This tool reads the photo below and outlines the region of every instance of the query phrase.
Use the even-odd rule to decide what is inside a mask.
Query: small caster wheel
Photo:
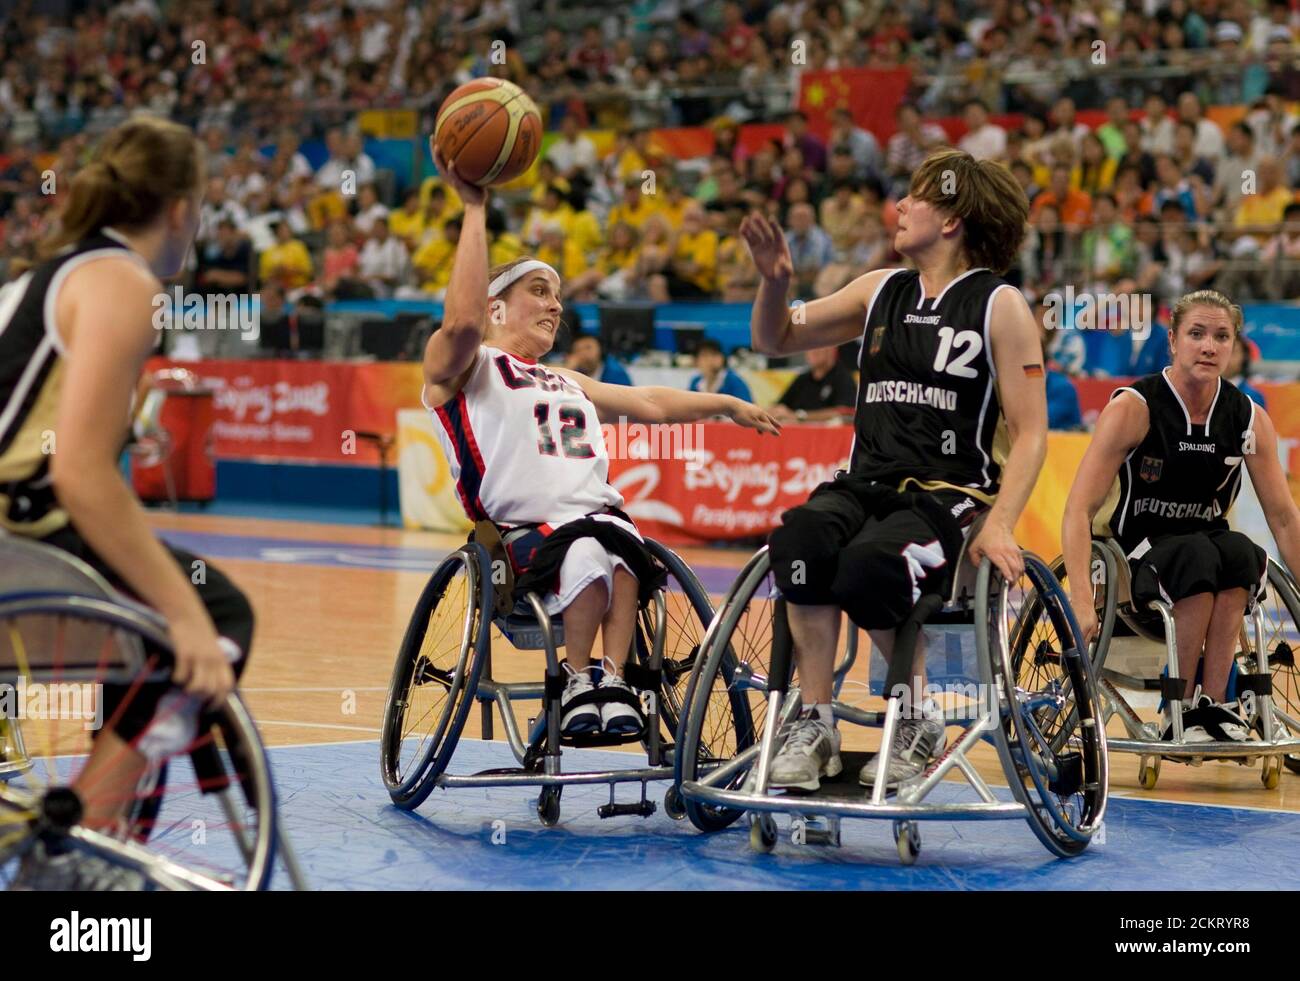
[[[914,864],[921,849],[921,840],[918,827],[915,821],[894,822],[894,832],[900,860],[903,865],[910,866]]]
[[[751,820],[750,843],[752,849],[761,854],[767,854],[773,851],[777,840],[777,829],[774,819],[767,815],[758,815]]]
[[[1263,757],[1263,767],[1261,773],[1261,779],[1264,787],[1269,790],[1273,790],[1277,788],[1280,782],[1282,765],[1282,757],[1278,756]]]
[[[1288,754],[1282,759],[1285,767],[1295,773],[1300,774],[1300,755],[1296,754]]]
[[[1141,757],[1140,761],[1138,777],[1140,785],[1144,790],[1151,790],[1155,788],[1160,772],[1160,759],[1156,757]]]
[[[542,824],[548,828],[557,826],[560,816],[560,801],[562,788],[558,786],[543,788],[538,800],[537,811]]]
[[[682,821],[686,816],[685,804],[679,789],[675,787],[670,787],[665,794],[663,802],[664,811],[673,821]]]

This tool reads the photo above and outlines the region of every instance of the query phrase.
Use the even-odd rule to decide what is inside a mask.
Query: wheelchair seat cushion
[[[642,540],[616,523],[593,515],[568,522],[544,534],[544,540],[527,555],[527,564],[516,579],[516,595],[523,595],[530,591],[543,595],[557,591],[560,571],[570,547],[579,539],[592,538],[613,556],[623,560],[638,581],[640,602],[644,605],[667,580],[667,571],[651,554]],[[632,521],[620,511],[611,508],[607,513],[632,526]]]

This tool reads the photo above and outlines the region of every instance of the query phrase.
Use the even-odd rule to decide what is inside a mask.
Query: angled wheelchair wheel
[[[1274,709],[1300,725],[1300,674],[1297,670],[1296,655],[1300,648],[1300,591],[1287,571],[1270,558],[1268,562],[1268,590],[1261,604],[1264,624],[1264,636],[1273,688]],[[1293,772],[1300,773],[1300,754],[1288,754],[1283,759],[1284,765]],[[1253,634],[1248,625],[1244,636],[1253,643]],[[1256,670],[1253,663],[1245,665],[1248,671]],[[1294,731],[1300,733],[1300,726],[1289,726]]]
[[[663,647],[663,683],[660,717],[665,739],[672,741],[675,737],[688,700],[690,684],[704,637],[714,612],[706,592],[693,571],[670,549],[658,542],[646,539],[648,549],[668,570],[668,580],[663,590],[666,619],[666,634]],[[635,655],[642,666],[648,665],[653,647],[657,620],[656,599],[639,612],[634,638]]]
[[[1037,557],[1025,552],[1025,572],[1013,583],[1007,584],[986,559],[977,579],[975,609],[985,628],[975,632],[981,670],[999,702],[999,723],[993,730],[994,741],[1014,795],[1026,806],[1028,824],[1046,847],[1061,858],[1081,854],[1103,819],[1106,802],[1108,777],[1104,727],[1092,662],[1085,652],[1067,596],[1050,568]],[[1026,667],[1026,658],[1035,661],[1032,670]]]
[[[1098,633],[1088,648],[1094,668],[1100,670],[1114,632],[1116,619],[1117,595],[1113,585],[1116,581],[1117,573],[1114,554],[1100,542],[1094,540],[1091,545],[1090,570],[1094,607],[1098,621]],[[1071,592],[1063,557],[1058,557],[1050,569],[1069,597]],[[1024,684],[1032,686],[1036,680],[1032,676],[1021,679]]]
[[[743,567],[710,626],[691,679],[688,703],[678,734],[675,773],[676,783],[696,781],[758,743],[765,722],[766,688],[773,634],[773,597],[776,590],[766,546]],[[717,831],[733,824],[743,811],[684,799],[686,814],[696,828],[705,832]],[[749,769],[741,769],[726,785],[733,788],[743,784]]]
[[[490,614],[494,601],[488,553],[481,545],[468,544],[445,558],[433,573],[420,596],[404,636],[394,668],[381,734],[381,775],[394,805],[409,810],[421,805],[449,763],[472,706],[489,643]]]
[[[278,842],[275,793],[265,752],[249,714],[236,693],[203,715],[170,681],[171,651],[166,624],[150,611],[107,598],[50,594],[11,596],[0,601],[0,681],[26,693],[27,703],[20,725],[28,766],[0,783],[0,887],[25,889],[260,890],[270,883]],[[101,744],[111,729],[115,737],[136,718],[143,731],[130,741],[138,749],[150,739],[152,761],[128,792],[108,773],[120,771],[121,751]]]

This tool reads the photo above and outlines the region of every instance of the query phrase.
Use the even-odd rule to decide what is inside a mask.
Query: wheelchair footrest
[[[575,748],[588,748],[614,746],[641,742],[642,733],[618,734],[594,733],[570,736],[561,736],[560,742],[562,746],[567,746]]]
[[[784,790],[784,796],[801,799],[835,799],[861,801],[871,795],[871,788],[863,786],[859,781],[859,772],[864,765],[873,764],[878,753],[861,751],[841,751],[842,772],[834,778],[822,778],[818,791]],[[887,789],[886,797],[895,797],[895,789]]]
[[[624,804],[610,803],[599,806],[597,810],[599,817],[603,819],[619,816],[633,816],[648,817],[655,813],[657,806],[655,802],[643,799],[637,802]]]

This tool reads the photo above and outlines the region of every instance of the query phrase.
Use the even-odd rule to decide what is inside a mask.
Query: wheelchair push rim
[[[122,691],[115,715],[89,726],[79,719],[71,725],[61,724],[58,712],[6,725],[25,728],[22,741],[29,758],[23,768],[0,782],[0,882],[12,887],[23,873],[21,865],[37,846],[98,857],[112,869],[139,873],[122,887],[173,890],[259,890],[268,887],[276,858],[278,835],[275,792],[265,751],[252,719],[236,691],[207,713],[187,743],[166,750],[135,790],[114,826],[91,828],[80,817],[95,801],[97,781],[80,779],[92,744],[90,732],[121,717],[146,683],[166,682],[172,655],[165,622],[145,608],[93,596],[10,595],[0,603],[0,680],[12,683],[14,674],[30,682],[94,685],[96,700],[108,697],[107,684]],[[180,702],[167,700],[180,693],[174,688],[163,695],[153,719],[161,724]],[[107,707],[98,700],[101,718]]]
[[[1092,660],[1085,654],[1076,620],[1064,590],[1051,569],[1038,556],[1025,552],[1024,571],[1014,589],[987,562],[977,580],[976,607],[988,617],[987,630],[975,631],[981,671],[989,672],[984,681],[999,699],[999,720],[992,737],[1014,796],[1025,806],[1027,823],[1047,848],[1062,858],[1082,853],[1104,819],[1108,788],[1108,765],[1103,722]],[[1056,648],[1042,663],[1059,665],[1055,677],[1045,678],[1040,689],[1023,688],[1017,673],[1024,660],[1045,643]]]
[[[381,777],[394,804],[407,810],[420,806],[449,762],[472,707],[490,637],[490,618],[484,614],[494,602],[488,555],[481,545],[468,544],[445,558],[426,583],[409,622],[395,664],[386,705],[381,738]],[[406,744],[415,737],[419,740],[405,768],[401,766]],[[429,694],[429,705],[415,692]],[[425,682],[416,684],[418,672]]]

